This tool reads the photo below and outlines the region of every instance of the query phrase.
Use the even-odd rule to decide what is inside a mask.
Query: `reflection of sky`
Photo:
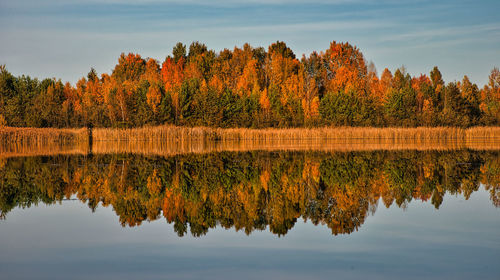
[[[482,190],[472,194],[468,202],[461,196],[446,195],[440,209],[436,210],[429,202],[414,201],[404,210],[394,205],[387,210],[381,203],[374,216],[369,216],[358,232],[347,235],[332,236],[326,226],[317,226],[299,220],[288,234],[280,238],[267,231],[255,231],[249,236],[235,230],[211,229],[206,236],[199,238],[189,236],[178,238],[172,226],[162,219],[133,228],[122,228],[111,208],[99,207],[93,215],[87,206],[77,201],[70,201],[50,206],[41,205],[27,209],[16,209],[9,213],[6,220],[0,222],[0,279],[7,279],[76,279],[305,279],[330,279],[337,277],[344,279],[401,279],[442,278],[457,279],[498,279],[500,252],[500,209],[493,208],[487,192]]]
[[[0,0],[0,64],[7,64],[7,68],[15,74],[25,73],[37,77],[57,77],[74,82],[87,73],[92,65],[99,72],[109,72],[115,65],[120,52],[135,52],[163,61],[177,41],[188,43],[197,40],[207,43],[209,48],[219,50],[248,42],[255,46],[266,46],[277,40],[284,40],[300,56],[315,50],[325,50],[331,40],[348,41],[360,47],[368,60],[373,60],[380,73],[386,66],[392,70],[404,64],[411,74],[428,73],[436,65],[440,67],[446,81],[460,80],[465,73],[475,82],[483,86],[490,71],[495,66],[500,66],[500,18],[498,14],[500,2],[496,0],[451,0],[437,1],[431,0],[405,1],[383,0],[314,0],[310,1],[292,0],[246,0],[240,1],[218,0],[207,1],[195,0],[184,1],[176,0],[161,1],[157,0],[98,0],[85,1],[81,0]]]

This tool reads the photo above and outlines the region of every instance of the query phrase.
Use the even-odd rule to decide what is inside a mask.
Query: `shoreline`
[[[198,127],[159,126],[128,129],[118,129],[98,128],[92,130],[92,140],[89,139],[89,132],[86,128],[74,129],[34,128],[16,128],[8,127],[0,128],[0,158],[21,156],[87,154],[130,153],[146,155],[169,156],[194,153],[263,151],[310,151],[333,152],[372,151],[382,150],[391,151],[413,150],[418,151],[440,150],[441,151],[467,149],[480,151],[485,150],[500,150],[500,127],[475,127],[467,129],[449,127],[427,128],[379,128],[345,127],[273,129],[229,129]]]
[[[165,125],[166,126],[158,126],[135,128],[95,128],[90,130],[86,128],[42,128],[20,127],[0,127],[0,144],[15,143],[45,144],[50,143],[84,143],[90,141],[144,141],[149,142],[205,140],[210,141],[282,141],[299,140],[304,141],[327,140],[415,140],[419,141],[428,140],[493,140],[500,139],[500,127],[472,127],[468,128],[450,127],[415,127],[411,128],[399,127],[387,127],[383,128],[373,127],[328,127],[306,128],[267,128],[261,129],[241,128],[186,127]],[[88,136],[91,130],[91,135],[92,139]]]

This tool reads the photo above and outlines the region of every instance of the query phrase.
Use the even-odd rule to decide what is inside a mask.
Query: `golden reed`
[[[6,127],[0,127],[0,144],[12,143],[25,144],[40,144],[42,145],[52,143],[72,143],[86,141],[88,140],[88,134],[87,129],[83,128],[79,129],[69,129],[65,128],[61,129],[55,128],[28,128]]]
[[[228,141],[249,141],[284,140],[326,139],[331,140],[367,140],[380,139],[403,140],[413,140],[417,141],[424,140],[474,140],[485,139],[496,140],[500,139],[500,127],[475,127],[466,129],[450,127],[428,127],[406,128],[385,128],[363,127],[332,127],[310,128],[294,128],[276,129],[272,128],[262,129],[232,128],[184,127],[168,126],[158,126],[154,127],[148,127],[125,129],[118,129],[98,128],[93,131],[94,141],[148,141],[157,142],[169,139],[179,141],[191,140]]]
[[[37,156],[61,154],[69,154],[80,153],[88,148],[88,133],[87,129],[68,129],[46,128],[26,128],[0,127],[0,157],[7,157],[27,155],[32,156]]]
[[[98,154],[111,153],[133,153],[168,156],[189,153],[201,153],[227,151],[279,150],[302,151],[359,151],[382,150],[451,150],[467,148],[477,150],[500,150],[500,127],[475,127],[466,129],[449,127],[387,128],[341,127],[273,129],[218,128],[196,127],[159,126],[127,129],[118,129],[100,128],[94,129],[92,135],[93,143],[90,151],[87,129],[0,128],[0,157],[31,155],[86,154],[90,152]]]

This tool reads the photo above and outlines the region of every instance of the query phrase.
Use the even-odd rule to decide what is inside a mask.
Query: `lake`
[[[160,154],[156,153],[53,153],[43,156],[0,156],[0,279],[341,279],[500,279],[500,150],[449,149],[425,150],[401,149],[339,150],[289,150],[215,151]]]

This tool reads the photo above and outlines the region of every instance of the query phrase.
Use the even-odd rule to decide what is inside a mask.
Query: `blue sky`
[[[74,83],[93,67],[100,73],[110,72],[116,63],[120,53],[134,52],[163,61],[177,41],[187,44],[195,40],[205,43],[210,49],[219,50],[243,45],[246,41],[255,46],[267,46],[277,40],[285,41],[299,57],[315,50],[319,51],[327,49],[331,41],[347,41],[359,47],[367,59],[374,62],[380,74],[385,67],[393,70],[404,64],[410,74],[429,73],[433,66],[438,65],[446,82],[460,80],[465,74],[480,86],[486,83],[491,69],[500,64],[500,1],[471,1],[467,0],[445,1],[415,0],[411,1],[381,0],[314,0],[310,1],[288,0],[246,0],[240,1],[218,0],[207,1],[191,0],[169,0],[165,1],[149,0],[89,0],[0,0],[0,64],[6,64],[8,70],[16,75],[25,74],[39,78],[54,77]]]

